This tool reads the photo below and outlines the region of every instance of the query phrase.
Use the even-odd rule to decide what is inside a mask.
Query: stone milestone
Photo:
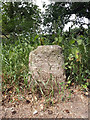
[[[60,46],[56,45],[46,45],[44,46],[38,46],[38,48],[31,52],[30,51],[29,60],[29,69],[32,74],[32,79],[34,80],[38,80],[39,82],[41,81],[42,83],[42,80],[45,84],[50,78],[51,80],[51,75],[52,77],[52,79],[56,81],[58,82],[56,83],[65,82],[66,77],[64,73],[64,58],[62,52],[62,48]]]

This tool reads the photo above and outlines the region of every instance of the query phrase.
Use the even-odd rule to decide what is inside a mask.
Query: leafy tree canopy
[[[70,8],[70,14],[75,14],[80,17],[84,17],[89,19],[90,21],[90,2],[73,2],[75,3],[71,3]]]
[[[40,12],[41,14],[40,10],[37,5],[32,4],[34,3],[24,2],[4,2],[6,3],[2,3],[2,33],[4,34],[8,34],[13,33],[18,34],[25,33],[30,32],[28,33],[33,32],[31,33],[36,32],[37,29],[40,25],[41,21]]]
[[[44,15],[44,25],[47,26],[49,33],[57,33],[57,32],[60,27],[61,31],[62,31],[66,23],[67,24],[69,22],[73,22],[73,25],[77,24],[76,25],[79,23],[81,26],[87,23],[81,22],[81,21],[77,19],[73,20],[73,21],[69,19],[72,15],[73,14],[77,15],[75,16],[80,18],[84,17],[90,19],[90,13],[89,15],[90,11],[90,2],[76,2],[78,3],[74,2],[56,2],[51,4],[47,6],[46,7],[46,11]],[[88,26],[88,23],[87,24]]]

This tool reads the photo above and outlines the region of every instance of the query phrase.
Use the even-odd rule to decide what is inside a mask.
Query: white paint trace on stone
[[[33,115],[37,114],[38,112],[36,109],[33,113]]]
[[[53,48],[52,45],[51,48]]]

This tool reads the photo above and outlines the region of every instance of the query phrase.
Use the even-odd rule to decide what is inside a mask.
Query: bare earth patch
[[[46,106],[45,103],[45,99],[43,97],[39,98],[35,96],[33,98],[33,95],[31,94],[24,96],[27,98],[22,101],[14,103],[9,103],[4,101],[3,105],[0,108],[0,112],[1,110],[0,114],[1,118],[88,118],[88,99],[90,99],[87,93],[85,92],[80,91],[79,89],[73,88],[74,89],[70,88],[72,89],[71,98],[67,98],[64,100],[63,98],[61,101],[61,97],[63,96],[56,94],[54,98],[53,99],[53,103],[48,102]],[[67,94],[69,94],[67,90],[66,93]]]

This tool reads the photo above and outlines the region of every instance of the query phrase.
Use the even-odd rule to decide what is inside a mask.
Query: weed
[[[54,95],[57,90],[59,94],[63,94],[64,94],[64,89],[65,91],[64,84],[62,81],[59,85],[57,82],[53,77],[51,73],[50,75],[50,79],[48,79],[46,83],[42,81],[33,79],[33,77],[32,73],[28,73],[29,70],[28,67],[29,53],[39,45],[41,45],[40,44],[37,39],[41,36],[37,35],[32,38],[27,39],[23,36],[18,36],[17,42],[12,39],[11,38],[7,40],[8,39],[3,39],[2,45],[2,55],[1,53],[2,59],[2,71],[3,75],[2,92],[6,94],[8,87],[13,86],[13,90],[11,91],[16,90],[16,94],[20,93],[20,91],[24,92],[25,89],[32,92],[33,93],[40,92],[38,93],[45,97],[49,102]],[[71,38],[65,38],[64,33],[62,36],[58,35],[58,36],[52,44],[56,44],[60,45],[63,49],[63,51],[65,62],[65,70],[67,79],[67,83],[66,88],[68,88],[73,82],[75,86],[76,85],[78,84],[82,86],[82,88],[87,89],[87,87],[89,84],[89,82],[87,82],[87,78],[88,80],[90,75],[89,68],[89,56],[88,58],[89,52],[89,39],[81,35],[76,38],[73,38],[73,34]],[[49,41],[49,39],[46,39],[46,43],[44,42],[46,44],[50,44]],[[64,96],[62,95],[62,98],[61,98],[63,101]],[[30,79],[28,81],[28,75]],[[70,92],[69,99],[71,95],[71,93]]]

